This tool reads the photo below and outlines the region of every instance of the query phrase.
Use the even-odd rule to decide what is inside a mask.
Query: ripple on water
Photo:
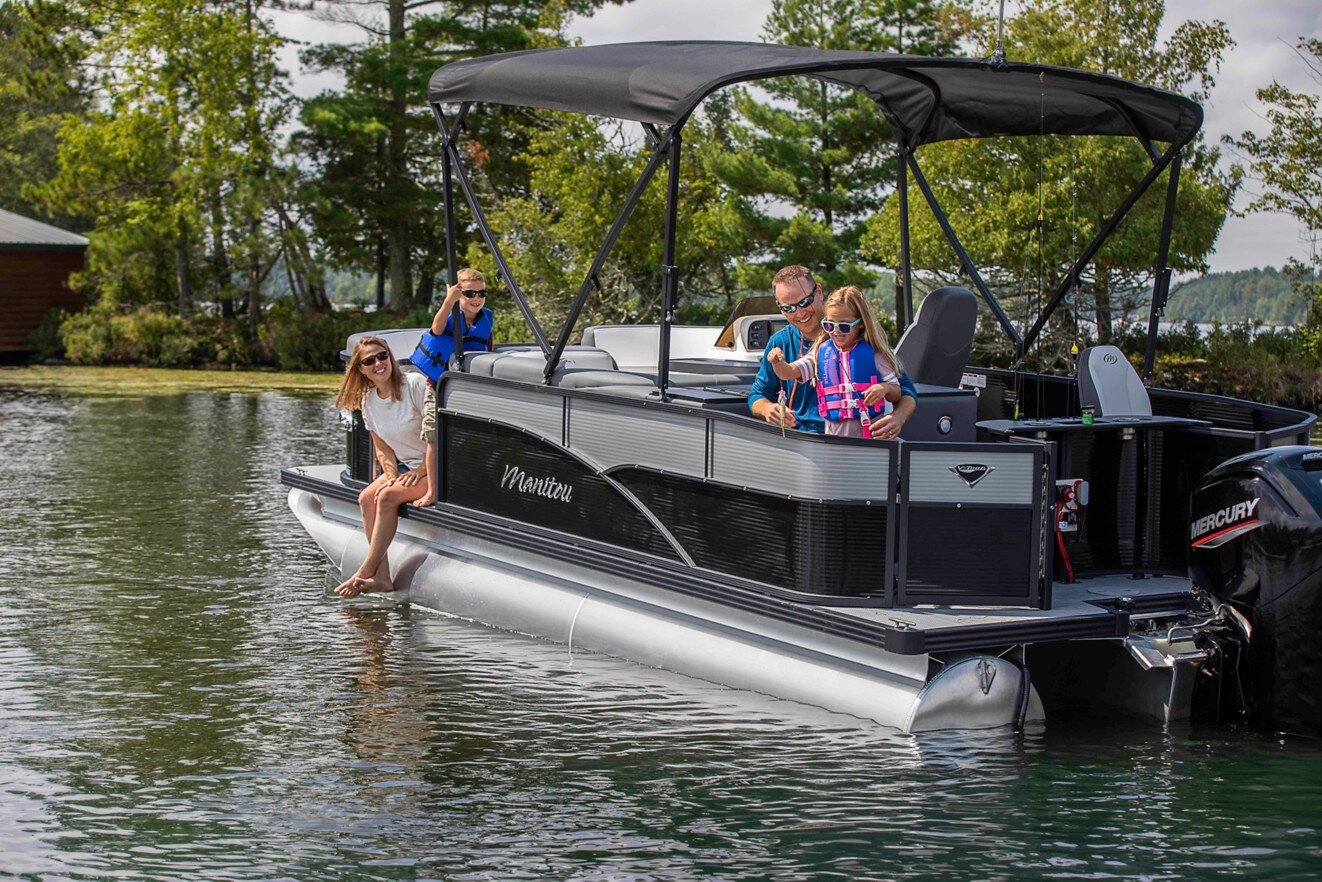
[[[0,533],[0,874],[61,878],[591,878],[686,879],[703,874],[735,879],[1104,877],[1193,879],[1219,875],[1307,877],[1322,869],[1322,754],[1316,747],[1223,730],[1163,732],[1117,726],[1030,733],[948,733],[912,738],[836,715],[418,612],[346,609],[323,593],[323,560],[286,509],[277,467],[339,459],[343,443],[326,402],[275,395],[175,395],[131,400],[0,393],[0,461],[11,507]]]

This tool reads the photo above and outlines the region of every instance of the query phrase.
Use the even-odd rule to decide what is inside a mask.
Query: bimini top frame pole
[[[1173,145],[1158,159],[1107,221],[1102,226],[1062,279],[1045,307],[1019,345],[1015,361],[1016,366],[1021,364],[1028,351],[1035,342],[1053,313],[1068,293],[1078,282],[1082,272],[1134,206],[1164,170],[1176,160],[1187,142]],[[1169,229],[1165,221],[1173,221],[1173,193],[1166,216],[1163,223],[1163,237],[1169,247]],[[1166,254],[1159,254],[1159,273],[1165,268]],[[1178,186],[1178,174],[1173,179],[1173,186]]]
[[[427,93],[441,123],[447,157],[484,238],[548,362],[548,381],[588,292],[623,225],[659,165],[663,151],[670,155],[672,180],[667,192],[668,247],[663,269],[661,348],[666,351],[679,276],[672,256],[680,128],[704,97],[725,86],[784,76],[809,76],[867,93],[890,122],[903,157],[965,269],[1015,346],[1020,363],[1056,307],[1077,281],[1082,270],[1153,181],[1196,134],[1202,124],[1202,108],[1182,96],[1108,76],[1066,68],[993,59],[938,58],[728,42],[655,42],[526,51],[457,61],[434,72]],[[507,265],[478,205],[455,143],[460,126],[447,129],[439,106],[452,103],[466,107],[475,101],[593,114],[643,123],[654,153],[594,260],[553,349],[548,343]],[[912,153],[920,145],[948,140],[1016,135],[1109,135],[1138,137],[1154,166],[1071,269],[1032,328],[1021,339],[959,241],[917,166]],[[906,283],[910,276],[910,256],[906,247],[901,264]],[[1153,141],[1172,145],[1158,158]],[[663,140],[655,127],[671,127]],[[667,365],[657,365],[664,381]]]
[[[652,154],[626,198],[599,249],[575,297],[565,321],[548,357],[545,376],[549,383],[583,307],[587,297],[593,287],[600,287],[599,274],[628,220],[657,171],[670,155],[671,144],[678,139],[682,123],[674,125],[663,137],[653,127],[645,126],[645,131],[653,148]],[[672,230],[667,214],[667,231]]]
[[[513,274],[482,210],[458,149],[458,137],[472,102],[464,102],[453,126],[447,126],[445,117],[440,105],[434,102],[432,106],[442,133],[444,154],[448,161],[447,166],[453,171],[480,232],[497,265],[499,273],[509,290],[543,354],[550,356],[550,345]],[[454,235],[454,215],[451,200],[446,198],[447,259],[452,265],[447,274],[453,279],[457,270],[453,265],[455,260]],[[456,359],[462,364],[462,347],[456,344]],[[460,322],[455,322],[457,340]]]

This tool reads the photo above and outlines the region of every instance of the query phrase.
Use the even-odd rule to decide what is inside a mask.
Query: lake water
[[[0,391],[0,474],[6,498],[0,545],[0,876],[39,879],[682,879],[965,878],[1302,879],[1322,875],[1322,745],[1250,732],[1081,723],[1018,735],[998,731],[909,738],[856,720],[721,687],[420,612],[347,609],[324,592],[324,560],[287,510],[275,473],[278,466],[338,459],[344,445],[326,401],[277,395],[179,395],[136,399],[51,396]]]

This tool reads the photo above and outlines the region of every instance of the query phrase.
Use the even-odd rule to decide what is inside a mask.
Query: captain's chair
[[[977,320],[977,300],[971,292],[961,287],[942,287],[931,292],[921,302],[913,323],[906,331],[894,349],[906,373],[914,382],[938,386],[955,387],[959,385],[971,351]]]
[[[1086,348],[1080,353],[1078,365],[1078,386],[1081,406],[1094,406],[1098,415],[1113,416],[1152,416],[1150,398],[1139,376],[1121,350],[1111,344]]]

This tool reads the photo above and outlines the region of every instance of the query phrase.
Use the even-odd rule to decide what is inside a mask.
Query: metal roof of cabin
[[[87,238],[64,230],[57,227],[0,209],[0,250],[17,250],[22,249],[45,250],[76,250],[86,248],[89,243]]]
[[[1048,65],[783,46],[757,43],[672,41],[631,43],[515,52],[453,62],[433,72],[427,94],[432,103],[483,102],[575,112],[668,126],[685,119],[708,94],[733,84],[790,75],[807,75],[863,91],[875,100],[908,146],[954,139],[1018,135],[1140,135],[1150,140],[1170,143],[1188,141],[1202,125],[1202,107],[1183,96],[1104,75]]]

